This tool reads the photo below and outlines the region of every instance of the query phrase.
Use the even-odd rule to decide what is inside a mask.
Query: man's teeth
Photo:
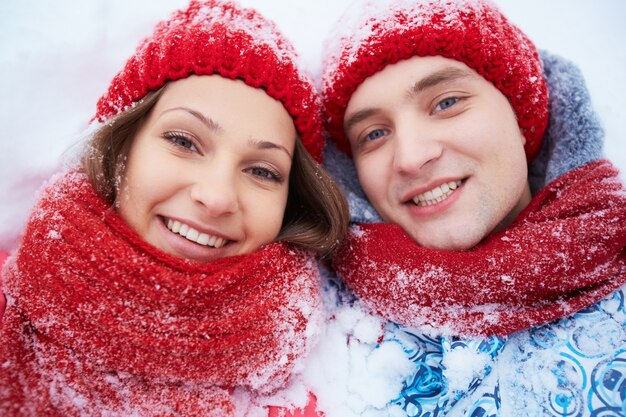
[[[221,248],[226,243],[225,239],[219,237],[201,233],[185,224],[175,220],[167,219],[167,228],[173,232],[191,241],[201,245],[214,247],[217,248]]]
[[[434,188],[428,191],[413,198],[413,203],[419,206],[428,206],[436,204],[444,200],[448,197],[461,185],[461,181],[450,181]]]

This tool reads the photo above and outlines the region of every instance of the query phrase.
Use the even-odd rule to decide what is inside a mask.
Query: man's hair
[[[280,232],[276,240],[291,243],[324,255],[329,255],[339,247],[345,235],[349,221],[348,207],[344,195],[329,175],[314,161],[298,137],[296,141],[289,181],[289,188],[287,204]],[[137,105],[123,112],[101,126],[92,136],[86,146],[81,159],[81,164],[95,190],[112,206],[115,202],[118,194],[120,179],[125,173],[127,157],[137,132],[164,91],[164,87],[146,95]]]

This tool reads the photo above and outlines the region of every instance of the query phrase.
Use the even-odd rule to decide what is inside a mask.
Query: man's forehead
[[[349,101],[344,118],[344,130],[348,131],[354,125],[374,115],[380,110],[376,102],[385,99],[387,93],[392,94],[388,87],[397,87],[397,91],[410,98],[436,86],[464,79],[481,79],[480,75],[461,62],[437,56],[438,57],[416,57],[393,64],[388,65],[385,69],[367,78],[355,91]]]

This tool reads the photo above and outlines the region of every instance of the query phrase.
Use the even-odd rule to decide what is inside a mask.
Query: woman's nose
[[[221,171],[215,170],[219,172],[214,172],[207,175],[206,173],[195,181],[191,188],[191,196],[192,200],[203,207],[203,210],[209,215],[213,217],[217,217],[234,213],[238,210],[239,206],[236,182],[232,175]]]

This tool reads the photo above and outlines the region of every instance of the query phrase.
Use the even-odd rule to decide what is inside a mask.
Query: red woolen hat
[[[518,123],[526,139],[525,151],[529,162],[538,154],[548,121],[548,96],[546,83],[542,73],[543,66],[536,47],[519,28],[514,25],[490,2],[483,0],[399,0],[370,2],[356,17],[353,10],[339,22],[338,28],[342,33],[334,35],[327,47],[328,52],[323,72],[323,107],[327,129],[339,148],[350,154],[350,146],[343,129],[343,120],[350,97],[364,80],[391,64],[416,56],[440,56],[462,62],[489,81],[508,98],[516,115]]]
[[[143,41],[121,71],[113,79],[107,91],[98,101],[95,119],[101,122],[107,121],[138,102],[150,91],[160,88],[167,82],[185,78],[192,74],[201,75],[217,74],[230,79],[241,79],[249,86],[262,89],[271,97],[280,101],[291,116],[303,145],[319,163],[322,157],[323,140],[319,101],[309,77],[299,70],[295,50],[279,31],[274,23],[266,19],[255,10],[242,8],[236,2],[221,0],[198,1],[192,0],[187,9],[175,12],[170,19],[157,24],[153,35]]]

